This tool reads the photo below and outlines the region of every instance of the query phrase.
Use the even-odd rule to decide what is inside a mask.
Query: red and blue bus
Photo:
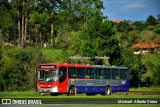
[[[52,95],[65,94],[70,95],[74,95],[82,93],[86,93],[88,95],[100,94],[105,95],[109,95],[113,92],[122,92],[129,91],[129,84],[130,76],[129,69],[126,67],[109,66],[97,65],[91,65],[71,64],[63,63],[60,63],[56,64],[40,64],[38,68],[36,73],[37,75],[37,80],[36,80],[38,92],[43,93],[49,93]]]

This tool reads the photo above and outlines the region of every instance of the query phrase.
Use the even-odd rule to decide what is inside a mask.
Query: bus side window
[[[45,79],[45,74],[43,70],[39,71],[38,72],[38,81],[44,81]]]
[[[76,77],[76,68],[74,67],[69,67],[68,70],[68,77],[71,79],[75,79]]]
[[[60,67],[59,72],[59,78],[60,82],[63,82],[66,78],[66,74],[67,70],[66,67]]]
[[[120,69],[120,79],[127,79],[128,73],[128,69]]]
[[[82,79],[86,78],[85,77],[85,68],[77,68],[77,78]]]
[[[95,71],[96,79],[104,79],[103,69],[101,68],[95,68]]]
[[[86,68],[86,79],[94,79],[94,69],[92,68]]]
[[[120,79],[119,70],[120,69],[112,69],[112,79],[116,79],[116,80]]]
[[[104,79],[111,79],[111,69],[108,68],[104,68]]]

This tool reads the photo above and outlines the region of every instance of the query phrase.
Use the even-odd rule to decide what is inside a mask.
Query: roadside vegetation
[[[58,95],[56,96],[52,96],[48,93],[43,94],[43,95],[37,92],[33,91],[25,91],[23,92],[13,91],[11,92],[0,92],[0,98],[52,98],[52,99],[60,101],[64,99],[65,100],[75,100],[73,99],[80,101],[84,98],[84,99],[87,98],[89,100],[96,98],[113,99],[111,98],[116,99],[116,98],[123,99],[127,98],[125,99],[134,98],[136,99],[141,98],[159,98],[159,93],[151,92],[150,92],[143,94],[143,92],[120,92],[112,93],[112,95],[108,96],[100,95],[102,94],[92,95],[89,96],[85,94],[77,94],[74,96],[67,96],[67,94]],[[148,90],[147,88],[143,88],[143,91]],[[136,90],[138,89],[133,89]]]

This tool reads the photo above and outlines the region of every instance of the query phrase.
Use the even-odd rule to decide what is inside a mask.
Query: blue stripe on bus
[[[104,93],[105,91],[106,86],[76,86],[77,93]],[[127,81],[125,85],[119,86],[110,86],[112,90],[112,92],[124,92],[129,91],[129,81]]]

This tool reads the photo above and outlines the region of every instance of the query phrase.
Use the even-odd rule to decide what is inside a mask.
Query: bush
[[[35,68],[37,67],[38,63],[42,62],[43,57],[41,53],[37,50],[33,48],[26,48],[24,49],[18,48],[11,46],[4,46],[2,51],[4,52],[3,57],[0,62],[1,65],[0,74],[3,77],[0,77],[1,85],[0,83],[1,89],[1,91],[25,91],[30,90],[34,88]]]
[[[158,64],[154,66],[153,69],[153,76],[152,81],[153,85],[158,86],[156,85],[160,85],[160,64]]]

